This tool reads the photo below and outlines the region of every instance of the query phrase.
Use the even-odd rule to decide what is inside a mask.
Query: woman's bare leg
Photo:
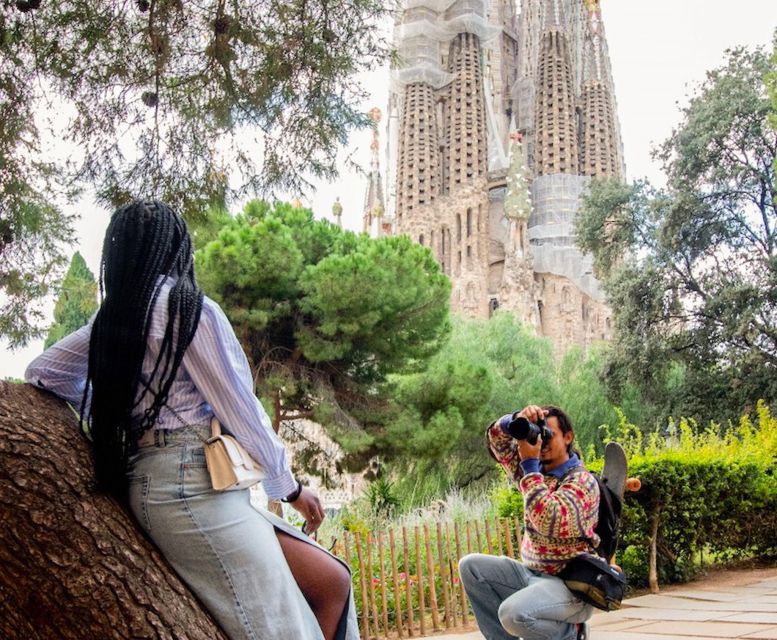
[[[338,561],[322,550],[276,529],[276,533],[285,557],[293,575],[299,587],[315,615],[322,630],[325,640],[334,640],[341,616],[348,602],[351,586],[351,579],[348,570]]]

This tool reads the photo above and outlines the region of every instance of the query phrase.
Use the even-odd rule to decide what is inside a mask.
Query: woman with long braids
[[[208,437],[213,414],[261,465],[265,473],[264,489],[269,497],[286,501],[304,517],[309,533],[319,527],[325,514],[315,493],[301,485],[290,472],[285,449],[272,430],[267,414],[254,394],[248,362],[221,308],[201,292],[195,280],[191,239],[183,219],[160,201],[138,201],[116,210],[105,235],[100,280],[102,304],[90,323],[57,343],[28,365],[26,380],[78,406],[90,429],[98,487],[127,502],[137,520],[174,568],[233,640],[307,640],[359,638],[349,572],[344,564],[280,518],[249,505],[249,491],[214,492],[204,460],[203,443]]]

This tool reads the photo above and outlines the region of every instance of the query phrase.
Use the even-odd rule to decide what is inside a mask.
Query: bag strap
[[[213,439],[217,438],[221,436],[221,426],[219,421],[215,415],[211,418],[211,438]]]
[[[211,438],[215,438],[221,436],[221,427],[220,423],[214,414],[211,421]],[[182,418],[178,411],[165,402],[164,406],[168,409],[183,427],[188,427],[192,426]],[[207,442],[207,440],[201,438],[202,442]]]

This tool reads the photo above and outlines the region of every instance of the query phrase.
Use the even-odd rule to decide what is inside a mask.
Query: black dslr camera
[[[509,422],[507,428],[507,433],[514,438],[518,440],[526,440],[533,445],[537,443],[537,439],[541,436],[543,441],[542,448],[546,448],[552,437],[552,433],[547,427],[544,419],[540,419],[535,423],[522,416],[518,416]]]

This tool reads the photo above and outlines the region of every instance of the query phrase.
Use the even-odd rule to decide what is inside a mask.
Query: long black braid
[[[127,484],[125,475],[129,456],[141,435],[157,422],[187,348],[194,336],[200,317],[203,295],[195,280],[191,239],[184,220],[164,203],[153,201],[138,201],[120,208],[113,215],[104,240],[100,279],[101,305],[93,324],[90,341],[87,390],[82,401],[82,415],[86,407],[88,391],[91,385],[91,408],[89,416],[97,481],[100,488],[119,497],[124,497]],[[153,372],[145,381],[140,377],[154,308],[164,281],[163,274],[178,278],[169,292],[167,326]],[[142,416],[132,417],[133,411],[149,393],[154,399]]]

